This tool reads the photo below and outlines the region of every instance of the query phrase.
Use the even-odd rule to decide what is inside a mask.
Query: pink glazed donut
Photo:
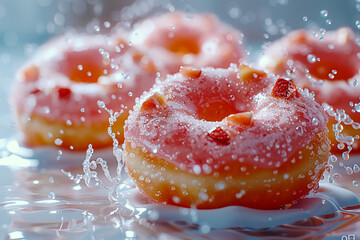
[[[307,93],[298,88],[290,80],[269,78],[266,73],[252,68],[241,64],[239,68],[233,67],[226,69],[203,68],[202,70],[184,66],[179,74],[171,75],[164,81],[158,81],[150,91],[143,94],[126,121],[124,134],[125,138],[124,157],[129,174],[144,195],[158,202],[186,207],[194,207],[202,209],[210,209],[233,205],[237,205],[260,209],[275,209],[291,203],[306,195],[313,189],[317,189],[328,158],[330,149],[326,125],[328,119],[323,109]],[[313,118],[317,118],[317,125],[312,124]]]
[[[140,95],[145,90],[149,90],[155,80],[155,71],[151,62],[141,61],[143,55],[139,50],[125,45],[126,39],[117,37],[109,37],[101,35],[68,35],[51,40],[39,49],[33,58],[24,65],[18,72],[11,96],[10,101],[14,109],[17,126],[19,130],[22,143],[28,147],[49,146],[55,146],[67,149],[80,150],[87,149],[88,145],[92,144],[94,148],[112,147],[113,140],[108,132],[110,114],[103,107],[105,106],[112,111],[117,119],[111,128],[119,142],[123,142],[123,126],[129,110],[135,103],[135,97]]]
[[[220,22],[218,18],[212,14],[190,14],[182,12],[173,12],[147,19],[135,25],[134,29],[130,35],[130,41],[136,46],[147,49],[154,60],[155,64],[162,74],[173,74],[179,71],[180,66],[213,67],[222,67],[227,68],[232,63],[238,63],[244,56],[243,50],[241,46],[243,39],[242,33],[231,27]]]
[[[340,141],[351,145],[354,140],[353,150],[360,150],[358,140],[346,136],[355,136],[359,134],[360,115],[354,109],[355,104],[359,103],[360,89],[354,86],[355,79],[359,79],[360,60],[359,59],[360,47],[352,30],[348,28],[340,28],[340,29],[316,36],[305,30],[298,30],[290,33],[281,39],[276,41],[266,50],[264,55],[259,61],[259,66],[267,69],[276,74],[284,76],[289,75],[293,78],[297,86],[307,88],[315,93],[315,98],[320,104],[327,103],[333,110],[338,112],[342,122],[342,127],[337,124],[338,120],[334,118],[330,118],[328,125],[330,132],[329,136],[332,141],[332,150],[339,150],[337,146]],[[333,128],[343,128],[336,140]]]

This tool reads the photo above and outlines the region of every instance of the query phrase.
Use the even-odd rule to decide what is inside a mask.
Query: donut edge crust
[[[327,135],[329,130],[324,130],[314,136],[308,144],[298,151],[277,169],[271,168],[255,168],[249,164],[237,162],[232,162],[227,169],[217,169],[210,175],[198,175],[182,170],[173,164],[150,153],[143,152],[139,146],[133,148],[130,142],[125,141],[125,160],[129,175],[143,194],[158,202],[185,207],[195,207],[199,209],[210,209],[236,205],[259,209],[277,209],[292,203],[308,194],[311,190],[318,188],[318,183],[321,178],[328,160],[330,147]],[[247,171],[240,171],[245,167]]]
[[[78,125],[74,124],[68,125],[64,121],[50,120],[34,113],[28,116],[24,112],[16,111],[16,124],[20,131],[20,139],[21,143],[28,147],[52,146],[56,147],[55,140],[59,138],[62,140],[61,148],[69,149],[72,145],[75,151],[87,150],[89,143],[95,148],[102,148],[111,147],[113,142],[112,138],[108,135],[108,128],[110,125],[108,120],[96,123],[86,124],[86,119],[84,124]],[[112,127],[112,131],[116,134],[118,142],[123,142],[124,130],[124,122],[128,115],[127,112],[120,115]]]

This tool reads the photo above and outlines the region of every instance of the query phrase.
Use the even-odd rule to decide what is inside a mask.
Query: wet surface
[[[254,239],[270,239],[289,238],[302,239],[308,237],[334,239],[353,234],[357,235],[360,231],[360,210],[359,189],[353,184],[354,176],[342,174],[342,178],[338,185],[322,182],[319,192],[313,196],[309,196],[290,208],[280,210],[264,211],[238,207],[231,207],[213,210],[200,210],[179,208],[152,203],[141,196],[123,171],[119,176],[114,170],[117,166],[116,159],[107,157],[110,176],[120,179],[115,184],[104,175],[104,170],[91,168],[91,172],[97,171],[98,175],[87,180],[81,162],[87,158],[85,154],[78,154],[78,164],[73,164],[64,169],[58,168],[54,158],[47,166],[43,163],[46,159],[27,158],[21,157],[16,153],[10,153],[9,147],[15,143],[3,140],[1,147],[0,172],[2,176],[0,202],[2,207],[0,213],[2,236],[7,239],[46,239],[55,237],[69,239],[97,239],[101,238],[114,239],[174,239],[216,239],[220,238],[233,239],[241,238]],[[53,155],[57,155],[57,151],[53,151]],[[341,187],[346,186],[349,190]]]

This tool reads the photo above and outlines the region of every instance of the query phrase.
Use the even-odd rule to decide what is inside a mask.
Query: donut
[[[113,143],[113,138],[109,136],[108,128],[112,124],[112,132],[119,142],[123,142],[123,126],[129,110],[135,103],[135,97],[140,96],[143,90],[148,90],[155,81],[156,71],[150,61],[144,61],[143,54],[139,50],[124,44],[127,40],[118,36],[114,37],[101,35],[67,34],[52,40],[40,47],[34,56],[18,71],[10,98],[10,102],[13,108],[21,143],[29,147],[36,147],[53,146],[68,149],[82,151],[91,143],[94,148],[102,148],[111,147]],[[109,123],[110,113],[112,117]]]
[[[244,56],[243,50],[241,46],[243,39],[242,33],[235,29],[223,23],[214,15],[209,13],[203,14],[191,14],[178,11],[171,13],[160,14],[162,15],[146,19],[134,25],[132,32],[130,34],[130,42],[134,45],[145,49],[151,57],[162,75],[178,73],[180,66],[211,67],[220,67],[227,68],[232,63],[238,63]]]
[[[353,150],[360,151],[358,139],[360,117],[355,108],[355,104],[359,102],[360,90],[356,87],[359,76],[360,61],[359,58],[360,47],[352,30],[348,28],[339,28],[338,30],[328,32],[322,35],[315,35],[305,30],[297,30],[290,33],[281,39],[277,40],[268,47],[263,56],[259,61],[259,67],[265,68],[279,75],[285,76],[288,75],[292,76],[297,86],[307,88],[315,93],[315,99],[327,109],[330,115],[334,116],[337,115],[339,119],[333,117],[329,119],[328,127],[330,131],[329,136],[332,142],[332,150],[337,151],[341,150],[345,144],[352,145]]]
[[[183,67],[179,73],[168,76],[166,80],[157,82],[150,91],[144,93],[137,102],[125,123],[124,158],[129,175],[144,195],[157,202],[185,207],[192,207],[200,209],[211,209],[234,205],[260,209],[276,209],[292,203],[317,188],[328,159],[330,149],[326,125],[328,118],[325,112],[309,93],[295,86],[291,80],[271,77],[264,72],[243,64],[238,67],[233,65],[226,69]]]

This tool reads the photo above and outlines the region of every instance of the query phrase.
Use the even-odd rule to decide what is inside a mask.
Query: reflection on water
[[[100,184],[85,184],[85,181],[78,181],[75,177],[84,176],[83,167],[81,161],[62,170],[45,165],[37,159],[25,158],[10,152],[8,148],[10,142],[2,139],[0,155],[0,171],[3,181],[0,186],[0,237],[7,239],[51,239],[55,238],[66,239],[150,239],[182,239],[186,238],[197,239],[227,239],[252,238],[256,239],[319,238],[340,239],[344,236],[359,236],[360,228],[360,200],[352,193],[342,188],[329,184],[322,185],[320,192],[315,196],[310,197],[289,209],[272,211],[261,211],[237,207],[220,209],[212,211],[199,211],[153,204],[140,197],[131,182],[123,177],[122,182],[115,189],[117,201],[110,201],[108,195],[114,185],[113,181],[108,180],[101,169],[91,168],[98,173],[96,178]],[[351,186],[353,191],[359,193],[358,189],[353,185],[349,175],[344,176],[340,184],[347,186]],[[114,159],[108,161],[110,171],[109,175],[116,176],[117,172],[110,172],[116,168],[117,163]],[[86,159],[86,154],[79,154],[78,159]],[[336,205],[345,206],[340,210]],[[47,167],[38,167],[42,165]]]

